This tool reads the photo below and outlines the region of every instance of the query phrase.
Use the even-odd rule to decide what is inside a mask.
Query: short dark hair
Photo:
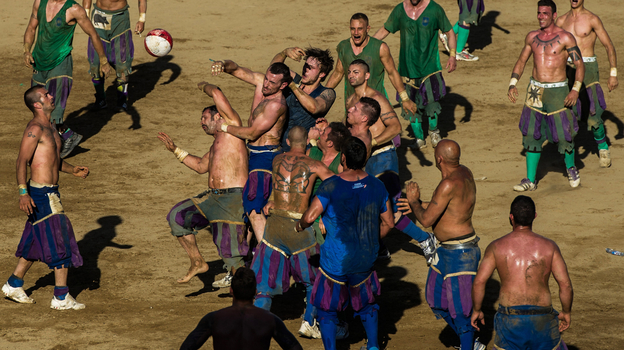
[[[537,5],[539,6],[537,7],[546,6],[551,7],[552,11],[553,14],[557,12],[557,8],[555,2],[551,0],[539,0]]]
[[[26,90],[24,94],[24,101],[26,105],[31,112],[35,112],[34,103],[42,102],[41,101],[41,97],[38,91],[36,91],[45,87],[41,85],[35,85]]]
[[[368,26],[369,23],[369,20],[367,15],[363,13],[356,13],[351,17],[350,21],[357,20],[364,20]]]
[[[366,146],[363,141],[356,137],[350,136],[345,139],[342,148],[342,152],[345,156],[345,164],[348,169],[354,170],[358,170],[364,168],[367,158],[367,150]]]
[[[513,215],[515,223],[522,226],[531,226],[535,218],[535,214],[536,210],[534,201],[530,197],[522,195],[518,195],[513,201],[511,205],[510,213]]]
[[[321,82],[325,80],[332,69],[334,65],[334,60],[329,49],[325,50],[319,48],[315,48],[311,47],[305,50],[305,54],[307,57],[311,57],[315,58],[319,61],[320,65],[320,72],[325,74],[325,76],[321,78]]]
[[[379,103],[375,99],[368,97],[362,97],[359,101],[363,107],[362,111],[368,118],[368,126],[371,126],[376,123],[380,115],[381,108]]]
[[[289,67],[285,64],[281,62],[275,62],[269,66],[268,71],[273,74],[279,74],[283,75],[281,82],[282,83],[290,84],[292,82],[292,78],[291,76]]]
[[[364,60],[360,59],[355,59],[357,60],[352,61],[349,66],[356,65],[360,65],[366,68],[366,72],[370,72],[370,67]]]
[[[256,292],[256,277],[254,271],[248,268],[244,267],[239,267],[232,278],[231,285],[234,297],[239,300],[246,301],[252,300],[255,296]]]
[[[329,141],[332,141],[334,149],[339,152],[341,152],[343,148],[344,142],[347,138],[351,136],[351,134],[349,130],[345,124],[338,122],[331,122],[328,127],[331,129],[327,137]]]
[[[218,113],[219,113],[217,109],[216,105],[212,105],[212,106],[205,107],[202,111],[202,116],[207,110],[210,111],[211,116],[213,116]]]

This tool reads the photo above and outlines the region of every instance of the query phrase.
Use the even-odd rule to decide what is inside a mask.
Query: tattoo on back
[[[568,54],[571,60],[573,61],[577,61],[582,59],[582,56],[579,48],[577,47],[579,46],[574,46],[574,47],[567,49]]]
[[[296,193],[306,193],[310,183],[310,178],[313,172],[311,170],[308,164],[299,157],[295,156],[285,156],[280,159],[276,165],[276,170],[273,175],[274,176],[275,184],[274,190],[281,192]]]
[[[538,47],[543,46],[544,53],[548,45],[551,49],[555,43],[561,44],[561,43],[559,39],[559,35],[555,36],[553,39],[547,40],[546,41],[542,40],[536,35],[533,40],[533,43],[537,45]]]

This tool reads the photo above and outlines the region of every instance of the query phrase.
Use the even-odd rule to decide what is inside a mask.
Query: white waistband
[[[563,87],[568,85],[567,81],[552,83],[541,83],[532,79],[530,81],[531,86],[532,85],[534,85],[543,88],[552,88]]]
[[[384,147],[378,149],[374,151],[371,155],[371,157],[387,151],[390,150],[395,149],[395,146],[392,144],[391,144]]]
[[[583,62],[595,62],[597,61],[597,57],[596,56],[592,56],[590,57],[583,57]],[[573,62],[571,58],[569,57],[567,58],[568,62]]]

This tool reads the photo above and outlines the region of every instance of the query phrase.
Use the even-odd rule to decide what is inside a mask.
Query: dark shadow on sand
[[[482,50],[489,45],[492,44],[493,28],[495,28],[506,34],[510,34],[510,31],[499,26],[496,22],[497,17],[500,15],[500,11],[488,11],[481,19],[479,25],[475,26],[471,26],[469,37],[467,41],[468,46],[471,52],[475,50]]]

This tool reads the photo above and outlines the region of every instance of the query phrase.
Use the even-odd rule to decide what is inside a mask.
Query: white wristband
[[[617,69],[616,67],[612,67],[610,70],[610,76],[613,77],[617,77]]]
[[[146,13],[140,13],[139,20],[137,21],[141,22],[145,22],[146,20]]]
[[[518,80],[517,78],[511,78],[509,85],[510,86],[515,86],[517,84]]]
[[[174,154],[178,160],[182,163],[184,160],[189,154],[189,153],[183,150],[178,147],[176,147],[175,151],[174,149]]]
[[[578,81],[575,81],[573,86],[572,90],[579,92],[582,86],[582,82]]]
[[[221,126],[221,130],[226,133],[228,132],[228,127],[229,125],[225,123],[224,122]]]

